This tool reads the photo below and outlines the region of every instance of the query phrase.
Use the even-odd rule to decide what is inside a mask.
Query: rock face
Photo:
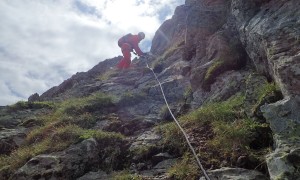
[[[296,0],[190,0],[186,0],[184,5],[177,7],[172,18],[163,23],[154,36],[151,49],[151,54],[146,60],[158,77],[173,113],[177,117],[193,111],[207,103],[225,101],[237,94],[244,95],[244,111],[240,112],[253,121],[271,124],[268,130],[272,131],[274,142],[273,152],[266,156],[266,172],[262,170],[265,174],[252,169],[232,168],[241,164],[249,157],[243,155],[236,157],[237,163],[218,169],[211,165],[208,173],[211,179],[270,179],[286,179],[290,180],[299,179],[300,159],[300,96],[300,3]],[[173,179],[168,174],[171,167],[178,166],[181,157],[165,147],[163,136],[156,128],[159,124],[172,120],[168,112],[157,81],[144,62],[137,59],[133,60],[134,67],[124,71],[110,70],[122,57],[117,57],[101,62],[87,72],[77,73],[59,85],[50,89],[41,95],[35,94],[28,99],[32,106],[36,101],[48,101],[60,103],[73,98],[84,98],[97,93],[113,96],[113,100],[108,107],[92,107],[82,115],[75,109],[83,106],[69,108],[70,113],[58,118],[65,106],[61,106],[44,129],[52,137],[51,132],[66,124],[84,120],[76,125],[81,125],[85,132],[90,127],[88,136],[100,131],[120,133],[127,138],[113,147],[92,138],[76,142],[65,149],[57,152],[44,152],[35,154],[13,172],[9,172],[5,165],[0,171],[0,178],[9,179],[116,179],[116,175],[110,171],[130,170],[130,174],[122,175],[129,178],[160,179]],[[48,120],[46,116],[52,113],[52,109],[33,109],[19,105],[18,107],[0,107],[0,166],[3,159],[27,143],[30,136]],[[277,85],[279,95],[265,94],[260,88],[271,82]],[[201,145],[207,145],[204,140],[211,137],[197,139],[193,134],[189,134],[195,143],[199,141]],[[190,133],[202,131],[194,128]],[[61,117],[64,122],[56,122]],[[224,159],[224,165],[230,160]],[[231,151],[239,151],[238,147]],[[208,147],[196,147],[199,149]],[[104,169],[109,166],[110,170]]]
[[[232,13],[236,19],[236,23],[240,34],[240,38],[249,56],[255,65],[257,71],[275,80],[280,87],[285,96],[294,95],[299,95],[300,83],[300,58],[299,60],[300,43],[299,39],[300,35],[300,23],[299,19],[300,13],[298,10],[299,6],[298,0],[282,1],[279,0],[265,1],[232,0]]]
[[[17,129],[4,129],[0,131],[0,154],[9,154],[15,149],[23,144],[24,144],[24,140],[26,136],[25,132],[24,134],[24,129],[26,128],[21,128]]]
[[[95,66],[90,70],[86,72],[77,73],[70,78],[66,80],[58,86],[54,87],[53,87],[42,94],[39,99],[44,101],[47,100],[52,100],[56,98],[58,99],[62,99],[69,98],[64,96],[66,91],[70,89],[71,89],[75,90],[71,92],[67,92],[69,96],[71,95],[76,97],[85,95],[90,92],[95,90],[84,89],[80,89],[80,87],[78,87],[79,83],[82,87],[82,84],[85,84],[92,83],[96,77],[106,72],[106,70],[110,69],[110,67],[114,67],[121,58],[122,57],[116,57],[109,60],[103,61],[102,63]],[[90,88],[88,87],[83,87],[86,88]]]
[[[295,1],[279,1],[275,0],[269,1],[246,1],[234,0],[232,3],[232,13],[236,19],[236,24],[240,34],[240,38],[248,54],[256,69],[259,73],[263,74],[268,78],[276,81],[286,99],[270,105],[265,105],[262,109],[265,117],[269,123],[273,132],[276,145],[275,152],[269,155],[267,159],[268,166],[271,179],[296,179],[300,177],[299,170],[300,164],[298,160],[300,143],[299,136],[299,120],[300,118],[298,110],[300,101],[298,96],[300,93],[300,61],[299,57],[300,47],[300,43],[299,39],[300,33],[299,29],[300,25],[299,12],[299,2]]]
[[[190,7],[183,5],[178,7],[177,7],[173,16],[172,19],[165,21],[160,27],[157,31],[153,39],[152,45],[150,51],[155,54],[159,55],[165,52],[165,50],[176,43],[180,43],[180,42],[184,41],[185,32],[186,20],[186,15],[187,11]]]
[[[274,134],[275,144],[276,148],[274,152],[267,156],[267,161],[270,175],[272,179],[296,179],[300,177],[300,174],[298,170],[300,166],[300,114],[299,110],[300,106],[300,97],[296,96],[295,98],[288,98],[270,105],[266,105],[261,108],[266,118],[270,123],[271,128]]]
[[[28,102],[33,102],[41,100],[38,98],[40,98],[38,93],[36,93],[32,94],[28,99]]]

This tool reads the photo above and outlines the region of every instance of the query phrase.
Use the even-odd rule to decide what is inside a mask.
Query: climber
[[[118,40],[118,45],[121,49],[123,56],[123,57],[119,63],[117,64],[117,68],[120,69],[126,69],[130,67],[131,61],[131,52],[135,53],[136,54],[141,57],[146,55],[146,53],[143,53],[138,46],[139,42],[145,38],[145,34],[143,32],[139,32],[137,35],[133,35],[130,33],[122,37]],[[135,52],[132,51],[135,50]]]

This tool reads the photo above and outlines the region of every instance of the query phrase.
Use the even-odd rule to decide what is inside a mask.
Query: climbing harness
[[[145,56],[144,55],[144,60],[148,69],[150,69],[159,85],[166,105],[172,117],[179,128],[183,134],[196,160],[206,179],[206,180],[210,180],[210,179],[207,174],[200,161],[196,154],[196,153],[193,147],[190,142],[186,133],[179,123],[178,121],[173,114],[166,99],[166,97],[161,84],[152,68],[150,68],[147,62],[147,60]]]

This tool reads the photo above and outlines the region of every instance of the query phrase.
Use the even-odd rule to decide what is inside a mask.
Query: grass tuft
[[[142,177],[138,175],[132,174],[128,171],[125,170],[125,171],[118,172],[114,173],[113,178],[115,180],[143,180],[143,178]]]
[[[134,93],[134,94],[130,92],[127,92],[123,94],[122,95],[119,101],[120,106],[121,105],[127,105],[125,106],[135,105],[140,102],[146,98],[146,94],[142,92],[138,93]]]
[[[84,140],[85,139],[94,138],[98,141],[99,141],[103,142],[101,143],[108,142],[111,144],[113,144],[115,140],[116,141],[123,140],[124,138],[123,134],[111,132],[107,132],[96,130],[84,130],[82,134],[80,135],[80,139]]]
[[[72,115],[77,115],[82,114],[88,112],[101,111],[102,108],[108,107],[113,105],[112,101],[112,97],[106,95],[102,93],[96,93],[89,96],[80,98],[75,98],[67,100],[62,103],[59,108],[58,113],[64,113]]]
[[[192,112],[179,118],[181,124],[190,137],[193,143],[195,143],[201,156],[205,161],[205,165],[209,168],[212,166],[216,168],[224,165],[229,166],[236,164],[237,158],[242,155],[246,154],[250,155],[255,153],[257,149],[251,149],[250,145],[258,136],[261,129],[268,127],[267,124],[256,122],[250,119],[248,119],[244,113],[243,108],[244,96],[238,95],[223,102],[211,103],[207,104]],[[189,151],[183,135],[174,122],[162,125],[157,128],[163,135],[163,145],[165,148],[173,150],[172,152],[181,155],[186,151]],[[265,155],[260,153],[253,162],[257,160],[262,161],[259,157]]]
[[[185,142],[184,136],[183,136],[181,131],[180,131],[177,126],[174,122],[170,122],[159,126],[157,126],[156,130],[160,133],[161,133],[163,138],[162,143],[163,148],[166,149],[167,149],[168,152],[176,154],[183,154],[187,149],[188,148]]]
[[[56,104],[54,102],[44,101],[31,102],[25,101],[20,101],[15,104],[8,106],[8,110],[11,112],[14,112],[19,110],[32,109],[38,109],[45,108],[52,109],[56,107]]]
[[[184,180],[197,179],[199,178],[199,169],[197,165],[194,160],[194,157],[187,153],[185,153],[181,160],[168,170],[168,176],[172,179]]]

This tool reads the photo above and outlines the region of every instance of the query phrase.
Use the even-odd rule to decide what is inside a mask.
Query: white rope
[[[166,99],[162,86],[155,73],[152,68],[150,68],[146,60],[146,58],[145,57],[145,62],[147,66],[147,68],[149,68],[152,72],[155,77],[155,78],[159,84],[164,100],[171,115],[177,125],[183,134],[193,154],[196,159],[197,162],[200,168],[204,174],[206,179],[209,180],[210,180],[210,179],[207,174],[200,161],[195,151],[190,142],[186,133],[177,120],[173,114]]]

